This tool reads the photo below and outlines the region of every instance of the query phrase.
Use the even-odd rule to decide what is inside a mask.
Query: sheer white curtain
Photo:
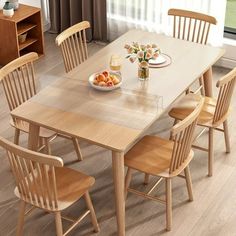
[[[41,0],[41,6],[43,19],[44,31],[46,31],[50,29],[50,20],[49,5],[49,1],[47,0]]]
[[[212,27],[209,37],[209,43],[213,45],[217,46],[222,44],[224,27],[225,12],[226,6],[226,0],[107,0],[107,9],[108,29],[109,39],[113,40],[120,35],[124,33],[130,29],[137,28],[155,32],[170,35],[172,34],[172,17],[168,16],[167,12],[171,8],[178,8],[195,11],[207,14],[214,16],[217,20],[217,25]]]

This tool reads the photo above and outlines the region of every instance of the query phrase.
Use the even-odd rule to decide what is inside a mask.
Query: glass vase
[[[144,61],[143,61],[139,63],[138,70],[138,76],[139,80],[147,80],[149,77],[149,66],[148,62]]]

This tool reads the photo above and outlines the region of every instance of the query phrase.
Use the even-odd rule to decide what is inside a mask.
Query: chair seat
[[[86,175],[82,173],[69,168],[64,167],[60,168],[55,167],[57,189],[58,199],[58,206],[57,210],[61,210],[65,209],[74,203],[81,198],[88,189],[95,183],[95,179],[93,177]],[[20,199],[20,195],[17,186],[15,189],[15,195]],[[41,207],[37,204],[35,204],[36,207]],[[51,174],[49,171],[49,178]],[[40,182],[38,185],[40,189]]]
[[[14,122],[11,118],[10,123],[10,125],[26,133],[29,133],[29,123],[25,121],[20,120],[16,120],[16,122]],[[40,129],[39,136],[43,138],[51,138],[57,135],[57,133],[55,132],[42,127],[40,127]]]
[[[198,103],[197,98],[197,97],[201,97],[194,94],[187,94],[186,96],[182,98],[174,108],[173,107],[169,113],[169,116],[175,119],[182,120],[188,116],[194,110]],[[198,122],[198,126],[199,125],[207,127],[214,127],[213,122],[213,118],[216,106],[216,99],[214,98],[209,97],[205,97],[204,105],[202,110],[199,116]]]
[[[129,150],[125,156],[125,165],[133,169],[146,173],[153,175],[156,175],[164,177],[171,177],[169,174],[169,168],[171,160],[172,154],[173,145],[173,141],[168,140],[155,136],[146,136],[135,145]]]

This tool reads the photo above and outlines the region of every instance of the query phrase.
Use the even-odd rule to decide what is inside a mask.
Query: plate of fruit
[[[98,90],[105,91],[110,91],[116,89],[120,87],[122,83],[122,78],[120,74],[113,72],[109,72],[108,70],[104,70],[104,71],[97,73],[95,73],[89,76],[89,84],[94,88]]]

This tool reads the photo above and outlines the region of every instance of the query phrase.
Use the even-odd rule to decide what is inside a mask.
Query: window
[[[225,21],[225,36],[227,37],[236,39],[236,0],[227,0],[226,12]]]
[[[163,33],[167,35],[172,35],[172,20],[167,13],[170,8],[179,8],[194,11],[200,12],[214,16],[217,20],[217,25],[212,27],[209,36],[209,43],[215,46],[221,46],[223,41],[224,22],[225,16],[226,0],[218,1],[220,0],[180,0],[176,1],[170,0],[107,0],[107,10],[108,28],[109,40],[113,40],[127,31],[134,28],[142,29],[159,33]],[[236,3],[236,0],[230,0],[232,1]]]

